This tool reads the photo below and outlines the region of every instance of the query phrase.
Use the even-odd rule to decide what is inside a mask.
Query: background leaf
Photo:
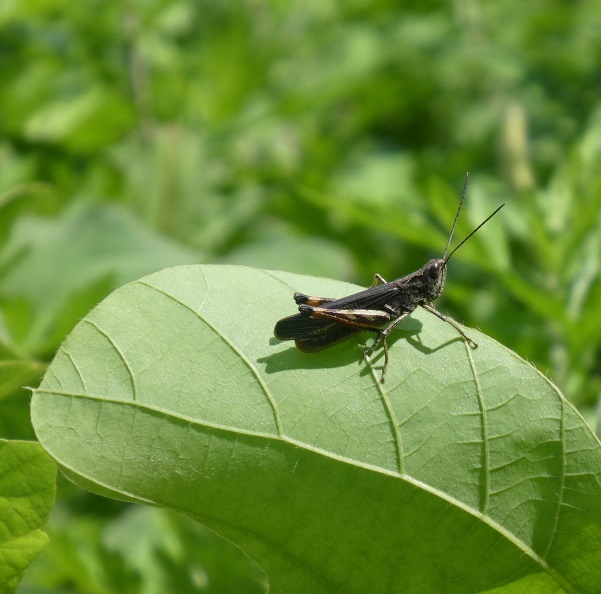
[[[70,502],[53,513],[47,528],[51,543],[31,567],[24,578],[19,591],[28,594],[39,591],[64,592],[62,584],[71,583],[71,591],[104,594],[124,593],[162,594],[166,592],[221,594],[227,593],[260,594],[266,590],[266,581],[261,571],[233,545],[199,524],[179,514],[155,508],[121,504],[83,492],[64,480],[59,482],[61,500]],[[32,584],[40,584],[37,590]]]
[[[38,380],[46,367],[34,361],[1,359],[0,362],[0,399],[9,395],[17,389],[33,380]]]
[[[46,219],[30,216],[20,218],[0,255],[0,268],[4,273],[0,295],[11,326],[10,330],[23,351],[44,354],[53,350],[55,346],[82,316],[113,286],[117,286],[148,272],[177,263],[198,261],[199,255],[176,244],[146,228],[118,206],[103,204],[77,204],[59,219]],[[23,301],[30,307],[25,313]]]
[[[294,312],[292,290],[327,296],[345,295],[357,288],[335,281],[239,267],[189,266],[163,270],[119,289],[82,320],[58,352],[32,402],[32,417],[37,436],[70,478],[101,494],[180,510],[236,543],[256,560],[268,574],[273,592],[475,591],[529,587],[545,591],[595,591],[600,578],[601,448],[585,423],[548,380],[514,354],[470,328],[480,347],[471,351],[447,324],[420,311],[392,339],[389,375],[383,387],[378,381],[380,360],[367,367],[355,340],[311,356],[270,337],[277,318]]]
[[[30,442],[11,442],[0,439],[0,594],[8,594],[14,592],[24,571],[49,540],[41,529],[53,505],[56,474],[56,466],[39,444]]]

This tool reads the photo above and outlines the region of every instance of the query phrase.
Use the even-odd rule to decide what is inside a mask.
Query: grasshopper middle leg
[[[376,348],[378,348],[382,343],[384,351],[384,364],[380,381],[382,384],[385,383],[385,379],[389,360],[387,343],[386,340],[391,331],[400,323],[409,316],[411,312],[405,312],[393,320],[382,330],[375,330],[378,334],[373,344],[363,350],[363,357],[368,361],[370,356]]]

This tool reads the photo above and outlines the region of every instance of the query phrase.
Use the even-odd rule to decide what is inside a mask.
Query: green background
[[[502,201],[507,207],[453,258],[439,309],[499,340],[548,375],[594,426],[601,381],[601,35],[601,8],[597,2],[402,2],[251,2],[133,1],[125,3],[31,1],[1,3],[0,18],[0,350],[1,357],[0,437],[33,438],[29,417],[29,394],[17,387],[37,384],[58,346],[78,320],[113,289],[152,271],[182,263],[233,263],[317,275],[369,285],[376,271],[388,280],[409,273],[442,252],[467,170],[471,183],[455,242],[462,238]],[[131,507],[92,496],[61,479],[57,505],[47,526],[52,542],[32,566],[21,587],[84,592],[147,592],[178,591],[243,592],[263,592],[259,570],[213,534],[175,514]],[[133,537],[123,538],[124,526],[138,526]]]

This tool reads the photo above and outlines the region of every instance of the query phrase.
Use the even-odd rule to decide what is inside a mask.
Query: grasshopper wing
[[[294,340],[298,349],[304,352],[315,352],[324,349],[349,338],[363,329],[357,327],[336,323],[331,321],[314,319],[305,315],[297,314],[279,320],[274,329],[274,335],[281,340]]]

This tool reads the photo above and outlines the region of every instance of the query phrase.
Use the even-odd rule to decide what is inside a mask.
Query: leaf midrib
[[[213,429],[238,435],[247,435],[253,437],[277,440],[328,458],[338,462],[394,478],[402,480],[415,487],[431,494],[443,500],[467,513],[486,524],[521,550],[531,558],[565,589],[569,592],[576,592],[572,586],[552,568],[538,554],[505,528],[487,515],[454,498],[450,495],[407,474],[402,475],[394,471],[340,455],[284,435],[268,434],[256,431],[234,428],[207,421],[203,421],[138,402],[131,402],[99,396],[38,388],[33,390],[33,394],[45,394],[93,400],[103,403],[110,403],[161,414],[199,428]],[[129,499],[161,506],[161,502],[143,498],[135,494],[100,481],[95,477],[90,476],[66,464],[59,459],[59,463],[75,475]]]

